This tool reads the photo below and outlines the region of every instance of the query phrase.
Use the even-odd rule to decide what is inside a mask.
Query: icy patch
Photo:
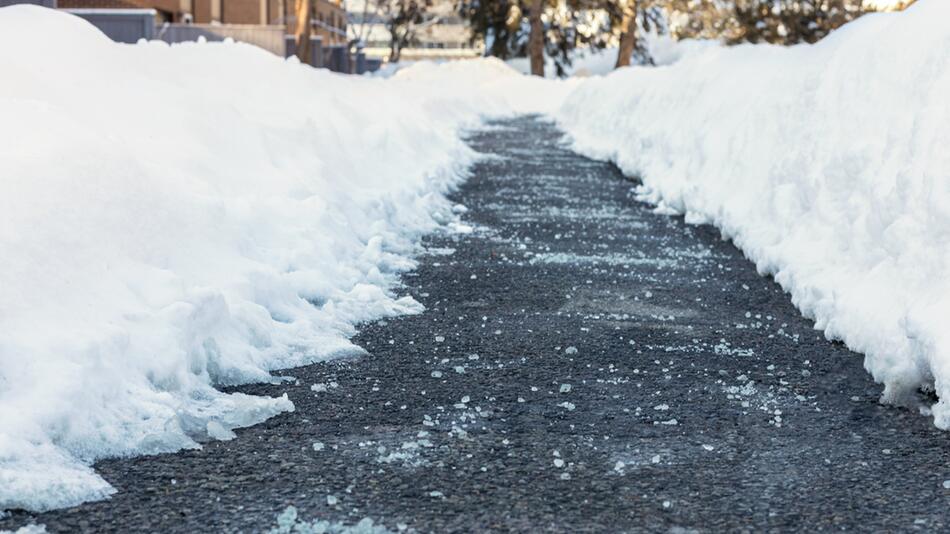
[[[773,392],[774,386],[769,387],[761,391],[754,381],[746,381],[747,377],[739,376],[740,381],[744,381],[743,385],[723,387],[728,399],[738,401],[743,408],[763,412],[768,418],[768,424],[780,428],[784,425],[783,412],[780,408],[783,404],[781,397]]]
[[[434,446],[427,438],[403,442],[397,449],[389,450],[384,445],[377,448],[378,455],[376,458],[376,462],[385,464],[398,463],[406,467],[417,467],[428,463],[422,456],[423,451]]]
[[[276,521],[277,525],[269,530],[268,534],[395,534],[383,525],[378,525],[370,518],[364,518],[355,524],[349,525],[339,522],[333,522],[322,520],[305,521],[299,518],[297,510],[294,506],[289,506],[278,516]]]
[[[449,256],[453,255],[456,251],[456,249],[448,247],[430,247],[425,249],[425,254],[433,256]]]
[[[627,255],[616,253],[601,255],[586,255],[560,252],[552,253],[545,252],[533,255],[529,261],[530,264],[552,264],[575,265],[604,265],[628,267],[642,265],[647,265],[659,268],[675,268],[679,266],[676,260]]]

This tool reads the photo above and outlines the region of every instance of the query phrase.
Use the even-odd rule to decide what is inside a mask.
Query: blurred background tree
[[[716,39],[728,44],[768,42],[783,45],[814,43],[842,25],[872,11],[906,8],[914,0],[460,0],[459,11],[470,23],[473,41],[483,41],[486,55],[505,59],[533,56],[532,73],[543,75],[543,64],[538,64],[539,53],[552,64],[557,75],[565,75],[577,48],[595,49],[618,48],[616,66],[653,63],[644,38],[645,33],[665,34],[677,39]],[[532,13],[540,15],[535,22],[536,39],[532,40]]]
[[[865,4],[864,0],[736,0],[732,15],[735,25],[735,31],[725,39],[731,43],[751,42],[755,43],[764,42],[788,45],[805,42],[814,43],[844,24],[875,9]]]

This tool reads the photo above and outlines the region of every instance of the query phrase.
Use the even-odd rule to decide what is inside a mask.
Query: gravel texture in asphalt
[[[634,200],[633,185],[611,165],[572,154],[553,125],[533,116],[489,124],[469,137],[472,147],[487,155],[453,199],[469,208],[463,219],[474,232],[433,234],[416,270],[406,275],[401,289],[427,306],[424,313],[364,326],[355,340],[368,354],[285,371],[295,382],[237,388],[251,394],[289,395],[297,410],[237,432],[238,438],[175,454],[103,461],[95,467],[119,492],[110,500],[39,515],[18,512],[0,521],[0,529],[42,522],[50,532],[260,532],[277,526],[276,516],[292,504],[302,520],[326,520],[353,526],[366,517],[392,531],[445,532],[496,531],[557,532],[832,530],[945,530],[950,528],[950,448],[947,437],[916,411],[878,405],[879,388],[862,368],[862,357],[816,333],[771,279],[760,277],[751,263],[713,228],[684,225],[682,218],[659,215]]]

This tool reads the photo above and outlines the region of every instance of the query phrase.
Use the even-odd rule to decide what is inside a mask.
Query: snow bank
[[[711,48],[669,67],[627,69],[604,78],[589,80],[571,95],[558,116],[582,152],[616,161],[626,173],[643,177],[642,198],[685,213],[688,222],[715,224],[753,260],[761,272],[772,274],[792,296],[794,303],[829,336],[866,355],[866,367],[885,387],[883,401],[909,402],[917,388],[934,388],[940,400],[931,408],[937,427],[950,428],[950,200],[950,35],[944,22],[950,17],[950,1],[922,0],[904,13],[867,15],[814,46]]]
[[[213,385],[271,380],[268,372],[358,350],[348,340],[358,322],[420,310],[422,305],[393,291],[399,273],[411,267],[416,237],[452,219],[442,193],[457,183],[472,156],[457,134],[484,114],[511,113],[511,93],[521,77],[494,61],[469,64],[468,81],[456,80],[450,92],[423,80],[435,67],[419,66],[392,80],[339,76],[283,60],[255,47],[232,43],[116,45],[80,18],[31,6],[0,8],[0,207],[0,497],[0,508],[49,509],[107,496],[114,490],[89,467],[97,458],[179,450],[209,439],[233,438],[232,430],[294,408],[289,400],[220,393]]]

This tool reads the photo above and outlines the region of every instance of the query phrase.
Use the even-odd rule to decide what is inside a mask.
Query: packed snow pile
[[[801,309],[829,337],[843,340],[849,347],[866,355],[866,368],[885,386],[884,401],[901,403],[911,401],[917,388],[934,388],[939,400],[931,409],[938,427],[950,428],[950,176],[950,35],[944,22],[950,17],[950,1],[922,0],[903,13],[867,15],[813,46],[711,48],[662,69],[632,68],[587,81],[569,97],[559,117],[582,153],[616,161],[626,173],[642,177],[641,196],[665,209],[685,213],[688,222],[716,224],[763,272],[773,274]]]
[[[357,350],[348,340],[358,322],[421,310],[420,304],[396,290],[397,274],[411,267],[417,236],[454,220],[443,193],[457,182],[473,156],[459,139],[460,128],[476,124],[481,115],[512,112],[511,93],[522,76],[493,62],[473,62],[468,75],[479,84],[456,83],[451,93],[423,79],[436,67],[419,66],[392,80],[338,76],[278,58],[260,49],[236,43],[116,45],[86,22],[67,14],[30,6],[0,8],[0,259],[0,508],[49,509],[107,496],[114,490],[88,466],[97,458],[169,451],[196,446],[201,440],[233,438],[232,430],[294,408],[289,400],[220,393],[214,385],[270,380],[269,371]]]

